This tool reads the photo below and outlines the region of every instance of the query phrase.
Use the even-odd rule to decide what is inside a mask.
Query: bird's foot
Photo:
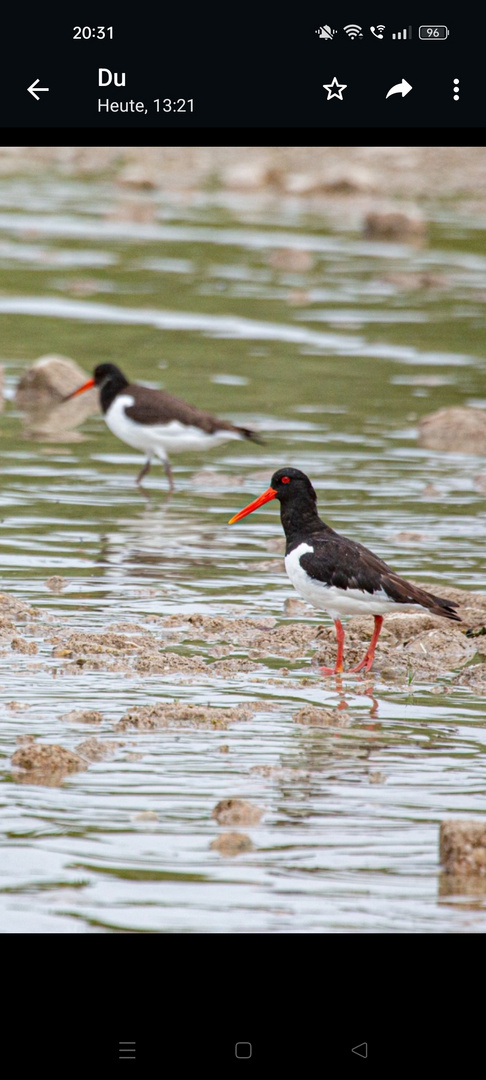
[[[333,668],[321,666],[320,670],[323,675],[333,675],[342,674],[343,670],[342,665],[337,665]]]

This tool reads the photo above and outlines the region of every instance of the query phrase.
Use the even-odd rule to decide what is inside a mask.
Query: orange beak
[[[95,386],[95,382],[94,378],[92,378],[89,380],[79,388],[63,398],[63,403],[71,399],[89,389]]]
[[[254,501],[231,518],[229,524],[234,523],[252,512],[267,502],[276,497],[277,491],[270,486],[263,494]]]

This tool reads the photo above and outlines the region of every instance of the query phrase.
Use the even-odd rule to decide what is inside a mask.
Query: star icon
[[[342,101],[343,99],[342,92],[347,88],[347,84],[339,84],[339,82],[335,76],[330,84],[323,84],[324,89],[328,91],[327,98],[328,101],[334,97]]]

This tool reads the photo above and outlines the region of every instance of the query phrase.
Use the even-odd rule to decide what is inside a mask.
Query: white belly
[[[372,614],[373,615],[383,615],[392,611],[410,611],[425,610],[421,605],[397,603],[389,598],[383,590],[371,593],[358,589],[341,589],[324,583],[310,577],[300,564],[301,555],[314,552],[314,548],[303,542],[285,558],[285,565],[288,576],[294,587],[304,599],[318,609],[326,611],[335,620],[347,616]]]
[[[186,425],[176,420],[163,424],[154,425],[138,424],[125,414],[125,409],[134,404],[134,398],[128,394],[119,394],[110,406],[105,415],[106,424],[116,436],[129,445],[144,452],[149,456],[156,456],[165,462],[169,453],[176,451],[209,449],[228,440],[242,438],[237,432],[223,431],[210,434],[195,426]]]

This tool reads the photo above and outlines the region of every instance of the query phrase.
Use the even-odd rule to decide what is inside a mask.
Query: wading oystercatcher
[[[173,476],[167,452],[183,450],[206,450],[230,439],[248,439],[258,442],[262,441],[256,432],[215,417],[168,393],[129,382],[117,366],[108,363],[99,365],[94,370],[93,377],[63,400],[67,401],[95,386],[100,387],[100,403],[107,424],[111,431],[127,444],[147,454],[147,460],[137,478],[138,485],[148,472],[154,456],[160,459],[164,465],[169,481],[170,491],[174,489]]]
[[[320,668],[324,674],[336,674],[343,671],[344,630],[340,620],[344,616],[370,614],[374,615],[374,631],[365,658],[350,672],[369,671],[372,667],[375,649],[382,626],[384,614],[394,611],[428,611],[452,620],[461,621],[454,609],[459,605],[434,595],[406,581],[366,547],[337,533],[319,518],[316,505],[317,497],[309,478],[300,470],[291,467],[278,469],[271,478],[271,485],[260,497],[231,518],[230,525],[274,498],[279,499],[282,525],[286,536],[285,568],[296,590],[315,607],[327,611],[334,621],[338,647],[335,668]]]

